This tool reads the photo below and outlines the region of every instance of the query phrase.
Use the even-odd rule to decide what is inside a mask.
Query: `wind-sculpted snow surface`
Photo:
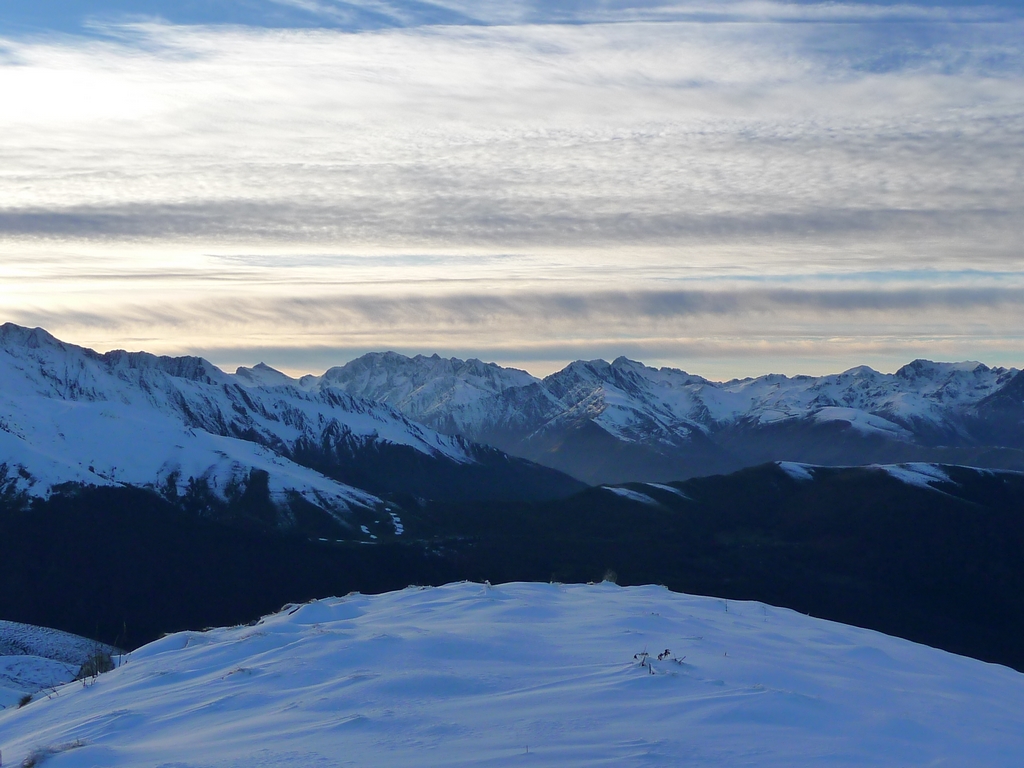
[[[16,711],[0,713],[0,749],[13,765],[34,751],[76,745],[52,759],[58,766],[162,766],[468,765],[623,766],[674,765],[788,766],[1015,765],[1024,751],[1024,678],[1016,672],[889,637],[757,603],[686,596],[660,588],[516,583],[498,586],[461,583],[430,589],[413,588],[372,597],[356,595],[291,606],[253,626],[174,634],[136,651],[125,664],[87,688],[74,684]]]
[[[1008,426],[1004,416],[993,418],[985,404],[1012,389],[1019,375],[1015,369],[991,368],[977,362],[939,363],[918,360],[889,375],[861,366],[839,374],[819,377],[771,375],[719,383],[672,368],[655,369],[621,357],[613,361],[578,361],[542,380],[474,360],[407,357],[392,353],[365,356],[321,376],[303,378],[304,387],[329,386],[393,405],[410,418],[440,430],[497,445],[503,449],[557,467],[595,483],[628,480],[680,479],[779,459],[846,464],[933,460],[972,463],[966,454],[933,455],[932,448],[951,447],[966,450],[988,445],[1024,448],[1024,425]],[[1006,395],[999,402],[1006,411]]]

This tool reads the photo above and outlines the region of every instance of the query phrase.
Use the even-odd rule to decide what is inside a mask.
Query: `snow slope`
[[[948,483],[952,481],[940,465],[915,462],[901,465],[890,465],[881,467],[882,470],[905,483],[927,489],[933,489],[933,483]]]
[[[183,493],[190,478],[203,478],[218,495],[247,481],[251,468],[268,472],[271,498],[280,503],[292,492],[327,510],[342,511],[381,504],[376,496],[331,479],[288,458],[301,445],[364,446],[385,443],[408,446],[424,454],[457,463],[473,462],[465,442],[413,423],[386,405],[359,400],[335,390],[312,392],[290,384],[285,376],[262,369],[263,379],[246,372],[232,377],[201,358],[170,358],[116,351],[103,355],[59,341],[44,331],[7,324],[0,326],[0,457],[10,489],[45,497],[58,483],[130,484]]]
[[[463,583],[428,589],[411,588],[378,596],[355,595],[289,607],[253,626],[171,635],[135,652],[124,665],[89,687],[74,684],[18,710],[0,713],[0,747],[8,764],[16,764],[36,749],[54,748],[53,768],[83,766],[387,766],[528,765],[701,766],[1012,766],[1024,755],[1024,677],[1011,670],[762,604],[679,595],[659,587],[535,584],[485,585]]]
[[[98,650],[113,655],[118,651],[110,646],[59,630],[7,621],[0,621],[0,708],[14,708],[23,696],[64,684],[72,680],[92,654]]]
[[[904,483],[926,489],[935,490],[935,484],[948,484],[953,482],[942,465],[931,463],[911,462],[902,464],[886,465],[869,465],[868,469],[883,472]],[[788,475],[799,481],[812,481],[814,478],[813,471],[822,467],[804,463],[780,461],[775,463]],[[1018,472],[1003,470],[988,470],[969,467],[963,467],[974,472],[1008,476],[1022,474]]]

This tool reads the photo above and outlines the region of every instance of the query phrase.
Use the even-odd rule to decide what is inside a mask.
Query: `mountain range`
[[[286,602],[357,590],[371,592],[457,580],[661,583],[675,590],[770,602],[1024,669],[1021,557],[1024,547],[1022,445],[1024,373],[975,363],[912,363],[890,375],[862,368],[820,378],[771,375],[722,383],[626,360],[577,362],[544,379],[479,361],[374,353],[317,376],[292,378],[263,364],[227,373],[202,358],[115,351],[102,354],[60,341],[43,330],[0,325],[0,617],[53,627],[129,647],[178,629],[245,622]]]
[[[43,330],[0,325],[0,494],[25,501],[45,497],[63,485],[132,486],[153,489],[178,505],[217,516],[241,517],[253,525],[325,533],[354,532],[370,539],[383,532],[402,532],[395,499],[440,498],[451,500],[482,498],[529,499],[568,495],[584,485],[558,472],[414,422],[384,403],[353,397],[336,387],[302,388],[283,380],[258,382],[244,373],[230,375],[196,356],[173,358],[119,351],[102,354],[59,341]]]
[[[319,375],[290,379],[264,365],[239,369],[236,376],[267,385],[287,383],[309,392],[342,391],[356,398],[389,405],[413,421],[448,435],[458,435],[564,472],[589,484],[641,481],[662,482],[731,471],[771,461],[785,460],[834,465],[931,461],[997,468],[1024,469],[1024,372],[972,362],[944,363],[916,360],[888,375],[863,366],[830,376],[788,376],[773,374],[719,383],[674,368],[653,368],[628,359],[577,361],[541,380],[523,371],[477,361],[386,353],[371,353]]]
[[[140,352],[97,352],[59,341],[44,330],[0,325],[0,493],[40,498],[62,484],[129,485],[155,489],[179,505],[264,526],[332,536],[339,531],[372,537],[399,530],[401,511],[427,500],[541,500],[568,496],[588,485],[670,481],[727,472],[776,460],[838,466],[917,461],[1024,470],[1024,372],[972,362],[939,363],[917,360],[888,375],[863,366],[823,377],[768,375],[719,383],[672,368],[656,369],[628,359],[578,361],[545,378],[480,360],[371,353],[317,376],[293,378],[262,364],[227,373],[199,357],[162,357]]]

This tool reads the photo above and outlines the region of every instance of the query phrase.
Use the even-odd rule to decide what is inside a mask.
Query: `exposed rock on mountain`
[[[388,405],[358,398],[334,387],[302,388],[265,366],[230,376],[200,357],[173,358],[119,351],[105,354],[63,343],[44,331],[7,324],[0,327],[0,494],[44,497],[64,484],[131,485],[157,489],[166,497],[206,513],[244,514],[265,527],[361,530],[360,525],[380,525],[394,533],[385,496],[468,498],[546,498],[576,491],[580,484],[551,470],[413,422]]]
[[[728,471],[772,460],[808,461],[820,464],[855,464],[929,460],[1024,469],[1024,379],[1015,369],[991,368],[976,362],[938,364],[918,359],[890,375],[863,366],[825,377],[769,375],[720,383],[671,368],[655,369],[622,357],[612,361],[578,361],[542,380],[517,370],[471,361],[386,353],[367,355],[317,377],[304,377],[299,384],[309,390],[334,389],[392,405],[411,419],[450,434],[458,434],[559,469],[593,484],[637,480],[663,481]]]

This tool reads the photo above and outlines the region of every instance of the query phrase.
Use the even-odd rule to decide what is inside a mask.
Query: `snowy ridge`
[[[1024,676],[1009,669],[763,604],[673,594],[663,588],[541,584],[486,585],[462,583],[429,589],[412,588],[376,596],[353,595],[288,607],[253,626],[174,634],[142,648],[88,689],[74,684],[23,708],[0,713],[0,747],[7,762],[16,764],[34,751],[73,744],[54,764],[151,768],[161,765],[259,766],[336,765],[340,760],[366,766],[557,765],[903,766],[908,765],[1015,765],[1024,751]]]
[[[464,439],[443,435],[413,422],[386,405],[357,399],[335,389],[313,391],[299,387],[267,367],[230,376],[201,358],[170,358],[117,351],[104,354],[62,343],[44,331],[7,324],[0,327],[0,490],[45,496],[58,484],[69,482],[103,485],[125,484],[152,487],[173,494],[183,493],[190,478],[204,479],[213,492],[222,496],[247,481],[252,468],[268,472],[271,499],[280,502],[295,492],[317,506],[336,511],[379,505],[377,496],[335,481],[290,459],[302,445],[354,447],[390,443],[461,464],[475,461]]]
[[[901,464],[887,465],[869,465],[869,469],[882,472],[906,484],[930,490],[936,490],[935,485],[941,483],[954,483],[944,466],[932,463],[910,462]],[[792,478],[798,481],[810,481],[814,479],[813,471],[822,467],[804,463],[780,461],[775,464]],[[992,474],[1021,474],[1008,470],[985,470],[972,467],[966,467],[973,472]]]
[[[410,357],[389,353],[368,355],[327,372],[323,377],[305,377],[302,386],[338,388],[360,397],[390,403],[414,420],[478,440],[498,427],[530,435],[562,425],[590,420],[621,441],[673,445],[732,425],[771,425],[789,421],[844,422],[860,433],[908,441],[923,429],[945,434],[962,433],[961,414],[1004,386],[1019,372],[1015,369],[990,368],[978,362],[936,363],[918,360],[889,375],[864,366],[824,377],[770,375],[719,383],[672,368],[655,369],[621,357],[609,363],[602,360],[578,361],[540,381],[521,371],[455,359]]]
[[[934,483],[948,483],[953,482],[943,468],[935,465],[915,462],[901,465],[894,465],[879,467],[891,476],[907,484],[923,488],[935,490]]]
[[[815,466],[802,463],[781,461],[775,463],[791,478],[798,481],[810,481],[814,480],[812,471]]]
[[[973,405],[1009,382],[1018,371],[1014,369],[992,368],[977,362],[939,363],[917,360],[891,374],[883,374],[863,365],[843,373],[821,377],[796,376],[792,378],[774,375],[729,382],[714,386],[736,398],[730,406],[715,409],[711,415],[718,421],[739,417],[764,421],[812,416],[822,420],[845,420],[865,431],[888,431],[906,435],[918,423],[930,423],[937,427],[945,427],[957,409]]]
[[[112,653],[116,652],[115,648],[81,636],[55,629],[8,621],[0,620],[0,656],[10,656],[29,655],[43,657],[70,664],[80,665],[97,649]]]
[[[97,650],[112,655],[118,652],[116,648],[59,630],[7,621],[0,621],[0,708],[14,707],[26,695],[64,684],[74,679],[82,666]]]
[[[411,358],[392,352],[367,354],[342,366],[329,369],[321,376],[303,376],[297,383],[305,389],[313,391],[340,390],[354,397],[388,404],[415,421],[449,433],[469,436],[482,434],[495,427],[532,430],[539,413],[546,413],[557,406],[557,401],[546,393],[540,380],[523,371],[473,359],[467,360],[418,355]]]
[[[625,487],[609,486],[602,486],[603,489],[628,500],[646,504],[654,505],[658,504],[657,500],[645,494]]]
[[[689,499],[690,497],[682,491],[670,485],[659,483],[645,483],[645,485],[670,493],[685,499]]]

